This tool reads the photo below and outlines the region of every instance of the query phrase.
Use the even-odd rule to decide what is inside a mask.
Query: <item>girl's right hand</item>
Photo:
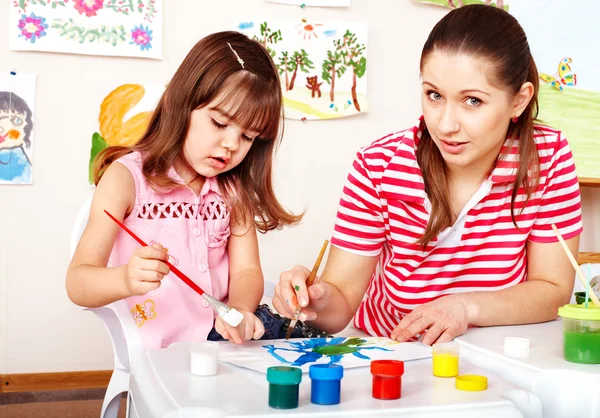
[[[142,295],[159,288],[161,284],[161,280],[170,272],[170,268],[163,262],[168,260],[168,253],[160,244],[155,243],[151,246],[141,247],[135,250],[128,263],[126,271],[125,283],[128,290],[133,296]]]
[[[290,271],[283,272],[280,276],[280,281],[275,287],[275,294],[273,298],[273,305],[278,312],[284,317],[291,318],[298,307],[302,307],[302,311],[299,319],[302,321],[310,321],[317,319],[317,313],[326,307],[329,301],[331,294],[331,286],[325,282],[321,282],[317,276],[312,286],[306,288],[306,282],[310,274],[310,270],[303,266],[296,266]]]

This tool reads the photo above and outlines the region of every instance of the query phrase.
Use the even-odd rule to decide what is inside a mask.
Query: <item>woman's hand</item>
[[[427,345],[431,345],[437,342],[441,343],[451,341],[456,337],[461,335],[466,331],[469,324],[469,315],[472,310],[469,305],[467,299],[464,295],[456,294],[442,297],[428,303],[426,303],[416,308],[409,314],[405,316],[391,334],[391,338],[397,341],[402,342],[408,341],[417,334],[422,334],[421,342]]]
[[[275,294],[273,298],[273,305],[278,312],[284,317],[291,318],[298,307],[302,307],[302,311],[299,319],[302,321],[309,321],[317,319],[317,313],[328,305],[331,294],[331,286],[324,282],[320,282],[318,276],[315,280],[313,285],[307,288],[306,284],[310,271],[305,267],[301,266],[297,266],[290,271],[286,271],[280,275],[280,281],[275,287]]]
[[[258,340],[263,336],[265,329],[261,320],[252,312],[237,309],[244,316],[241,322],[236,328],[228,324],[219,317],[215,320],[215,330],[224,338],[234,343],[239,344],[252,339]]]

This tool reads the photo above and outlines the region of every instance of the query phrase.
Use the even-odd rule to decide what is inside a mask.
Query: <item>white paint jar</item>
[[[189,348],[190,358],[190,369],[191,373],[197,376],[209,376],[217,374],[217,366],[218,342],[208,341],[205,342],[200,342],[192,343]]]

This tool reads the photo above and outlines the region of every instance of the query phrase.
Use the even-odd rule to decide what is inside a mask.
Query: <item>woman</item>
[[[304,284],[309,272],[304,266],[282,273],[273,303],[277,311],[290,318],[298,303],[304,308],[300,319],[310,321],[310,326],[332,333],[341,331],[354,316],[354,326],[372,335],[388,336],[402,342],[421,336],[423,343],[446,342],[465,332],[466,327],[533,323],[555,319],[558,307],[569,301],[573,286],[573,271],[550,225],[555,223],[573,253],[577,253],[582,226],[579,188],[571,152],[562,132],[536,123],[537,110],[538,74],[523,30],[514,17],[500,9],[481,5],[470,5],[449,12],[433,29],[423,48],[421,63],[423,116],[414,127],[382,138],[358,152],[343,192],[329,256],[321,279],[308,290]]]

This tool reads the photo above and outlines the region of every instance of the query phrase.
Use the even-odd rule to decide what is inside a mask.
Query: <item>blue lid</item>
[[[274,366],[267,369],[267,381],[273,384],[286,385],[290,385],[299,384],[302,379],[302,373],[301,369],[296,367],[280,366]]]
[[[343,375],[343,366],[336,364],[314,364],[309,367],[309,376],[311,379],[322,380],[338,380],[342,379]]]

